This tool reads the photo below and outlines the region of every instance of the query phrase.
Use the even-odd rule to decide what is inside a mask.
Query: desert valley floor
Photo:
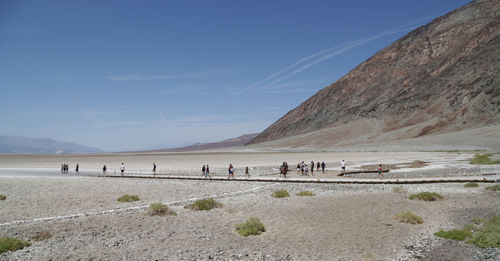
[[[462,242],[443,239],[432,235],[441,229],[459,229],[475,218],[487,218],[500,212],[500,192],[485,190],[492,183],[480,183],[478,188],[465,188],[463,183],[412,184],[309,184],[276,182],[270,183],[244,181],[226,182],[211,180],[176,180],[99,177],[101,164],[108,164],[110,173],[115,173],[121,161],[127,165],[127,175],[150,175],[150,165],[154,162],[158,165],[159,175],[186,175],[199,176],[201,165],[210,164],[216,177],[226,175],[225,169],[230,162],[236,166],[236,177],[243,177],[243,166],[249,166],[253,177],[280,177],[275,172],[283,160],[292,165],[290,178],[298,177],[294,166],[301,161],[325,161],[328,174],[316,173],[314,178],[327,179],[353,179],[353,177],[337,177],[341,159],[345,160],[349,169],[358,169],[362,166],[380,163],[394,168],[392,175],[404,173],[435,176],[444,175],[479,176],[499,169],[481,169],[467,163],[475,152],[352,152],[288,153],[229,152],[223,153],[123,154],[97,155],[46,155],[0,156],[0,194],[7,195],[7,199],[0,201],[0,237],[9,236],[32,241],[31,247],[0,255],[0,260],[228,260],[493,260],[500,255],[498,249],[482,249]],[[259,236],[242,237],[235,232],[235,225],[252,217],[258,217],[266,227],[266,232]],[[224,206],[208,211],[197,211],[183,208],[187,203],[212,196]],[[145,214],[146,207],[155,202],[163,202],[176,212],[178,216],[150,216]],[[394,215],[407,210],[411,211],[423,218],[423,224],[413,225],[394,220]],[[443,200],[429,202],[407,199],[410,194],[424,191],[437,192],[444,196]],[[60,174],[58,168],[61,163],[81,166],[80,174]],[[121,203],[115,200],[125,194],[139,195],[140,201]],[[44,241],[30,240],[40,231],[50,231],[54,236]],[[286,189],[291,195],[286,198],[272,198],[271,192]],[[314,193],[314,197],[299,197],[294,194],[307,189]],[[499,178],[498,174],[486,176],[489,180]],[[358,178],[370,180],[375,177],[367,175]],[[407,164],[417,160],[426,164]]]

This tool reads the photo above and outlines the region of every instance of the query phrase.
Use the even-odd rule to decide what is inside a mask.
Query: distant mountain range
[[[380,51],[339,79],[319,92],[285,115],[247,144],[271,143],[279,147],[328,147],[355,144],[366,144],[411,139],[431,135],[446,134],[489,126],[500,126],[500,0],[477,0],[434,20],[430,23],[411,32]]]
[[[194,151],[209,150],[227,148],[242,146],[250,141],[256,137],[258,133],[253,134],[247,134],[234,138],[232,138],[217,142],[205,143],[198,143],[191,145],[183,147],[167,149],[151,150],[147,152],[183,152]]]
[[[20,136],[0,136],[0,153],[5,154],[58,154],[81,153],[99,153],[104,151],[94,148],[88,147],[73,143],[59,141],[51,139],[46,139],[32,138]]]

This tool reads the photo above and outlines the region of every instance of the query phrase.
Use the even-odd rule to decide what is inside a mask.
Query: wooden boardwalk
[[[242,177],[238,177],[231,179],[227,179],[227,177],[215,177],[207,178],[199,176],[185,176],[163,175],[130,175],[123,175],[125,176],[115,175],[100,176],[100,177],[115,178],[149,179],[191,180],[200,181],[240,182],[267,182],[290,183],[311,183],[342,184],[414,184],[437,183],[456,183],[479,182],[484,182],[489,183],[500,182],[500,174],[468,176],[444,177],[414,178],[385,178],[381,179],[377,178],[352,178],[348,177],[336,178],[314,178],[310,177],[304,178],[296,178],[292,177],[288,178],[264,177],[252,177],[248,178]]]

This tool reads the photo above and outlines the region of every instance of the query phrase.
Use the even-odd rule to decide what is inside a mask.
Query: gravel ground
[[[177,212],[178,216],[146,216],[143,207],[135,210],[50,221],[30,222],[0,226],[0,236],[11,236],[29,240],[41,230],[49,230],[55,235],[46,241],[32,241],[33,245],[22,250],[1,254],[0,260],[249,260],[360,260],[374,258],[385,260],[494,260],[500,257],[498,249],[482,249],[459,242],[453,242],[436,237],[432,234],[440,229],[460,228],[474,217],[487,217],[500,212],[500,192],[485,191],[486,184],[480,184],[480,188],[464,188],[462,184],[380,185],[314,184],[268,184],[245,182],[182,181],[92,178],[57,179],[30,178],[1,179],[0,191],[8,196],[7,200],[0,202],[0,219],[2,223],[24,219],[119,209],[136,206],[145,206],[158,201],[167,202]],[[234,225],[252,217],[259,217],[268,230],[260,236],[243,237],[234,232]],[[209,211],[195,211],[182,208],[190,198],[219,194],[218,200],[225,206]],[[420,225],[403,224],[394,220],[394,215],[405,210],[410,210],[424,218],[424,223]],[[410,193],[422,191],[438,192],[445,196],[444,200],[433,202],[424,202],[407,199]],[[119,203],[115,200],[124,193],[140,195],[141,202]],[[287,189],[292,197],[279,199],[269,197],[273,190]],[[298,197],[294,194],[303,190],[309,190],[315,193],[316,197]],[[408,193],[392,193],[393,187],[400,187]]]

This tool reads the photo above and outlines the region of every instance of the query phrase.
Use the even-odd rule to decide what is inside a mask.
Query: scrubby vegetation
[[[266,231],[264,226],[260,221],[258,218],[250,218],[244,223],[238,224],[235,226],[238,233],[243,236],[255,235],[259,235]]]
[[[500,191],[500,184],[497,185],[486,187],[487,190],[496,191]]]
[[[417,224],[421,224],[423,223],[423,219],[419,216],[409,211],[405,211],[395,215],[395,218],[401,222],[404,223]]]
[[[31,243],[30,242],[21,240],[16,238],[7,237],[3,237],[1,238],[0,239],[0,254],[10,251],[15,251],[31,245]]]
[[[441,237],[449,239],[461,241],[467,239],[466,243],[475,245],[482,248],[494,247],[500,247],[500,215],[493,215],[490,219],[486,220],[476,218],[471,221],[475,224],[468,224],[464,226],[463,230],[458,230],[456,229],[448,231],[441,230],[434,235]]]
[[[288,197],[290,196],[288,192],[289,191],[283,190],[277,190],[279,191],[274,191],[271,195],[272,197],[277,198],[281,198]]]
[[[4,195],[0,195],[0,200],[5,200],[7,197]]]
[[[126,194],[116,200],[119,202],[126,202],[139,201],[139,197],[136,195],[130,195]]]
[[[409,195],[409,199],[417,199],[427,201],[434,201],[439,200],[444,198],[443,196],[437,193],[433,192],[434,193],[428,192],[421,192],[421,193]]]
[[[309,191],[305,190],[307,191],[302,191],[296,194],[296,196],[315,196],[315,194],[310,191]]]
[[[482,227],[475,232],[472,236],[467,242],[467,243],[475,245],[482,248],[494,247],[492,248],[500,247],[500,215],[494,215],[489,219],[482,222]]]
[[[438,232],[434,233],[434,235],[444,238],[461,241],[471,236],[472,236],[472,232],[464,230],[460,230],[455,229],[447,231],[441,230]]]
[[[151,216],[158,215],[177,215],[177,213],[165,205],[161,203],[154,203],[147,209],[147,213]]]
[[[186,205],[184,208],[192,209],[197,210],[210,210],[214,208],[218,208],[223,206],[222,203],[221,203],[217,201],[212,198],[210,198],[206,199],[198,200],[191,204]]]
[[[391,190],[395,193],[404,194],[408,192],[407,190],[406,190],[402,187],[395,187]]]
[[[470,182],[466,184],[465,183],[464,187],[469,188],[476,188],[480,186],[475,182]]]
[[[364,260],[369,261],[378,261],[381,260],[377,258],[377,256],[371,253],[367,253],[364,258]]]
[[[487,164],[500,164],[500,160],[492,160],[489,158],[493,155],[490,153],[486,154],[482,154],[482,155],[478,153],[479,154],[475,154],[473,158],[470,160],[470,164],[484,165]]]
[[[46,230],[41,230],[43,231],[38,232],[36,236],[33,237],[33,240],[36,241],[42,241],[48,239],[53,236],[51,232]]]

